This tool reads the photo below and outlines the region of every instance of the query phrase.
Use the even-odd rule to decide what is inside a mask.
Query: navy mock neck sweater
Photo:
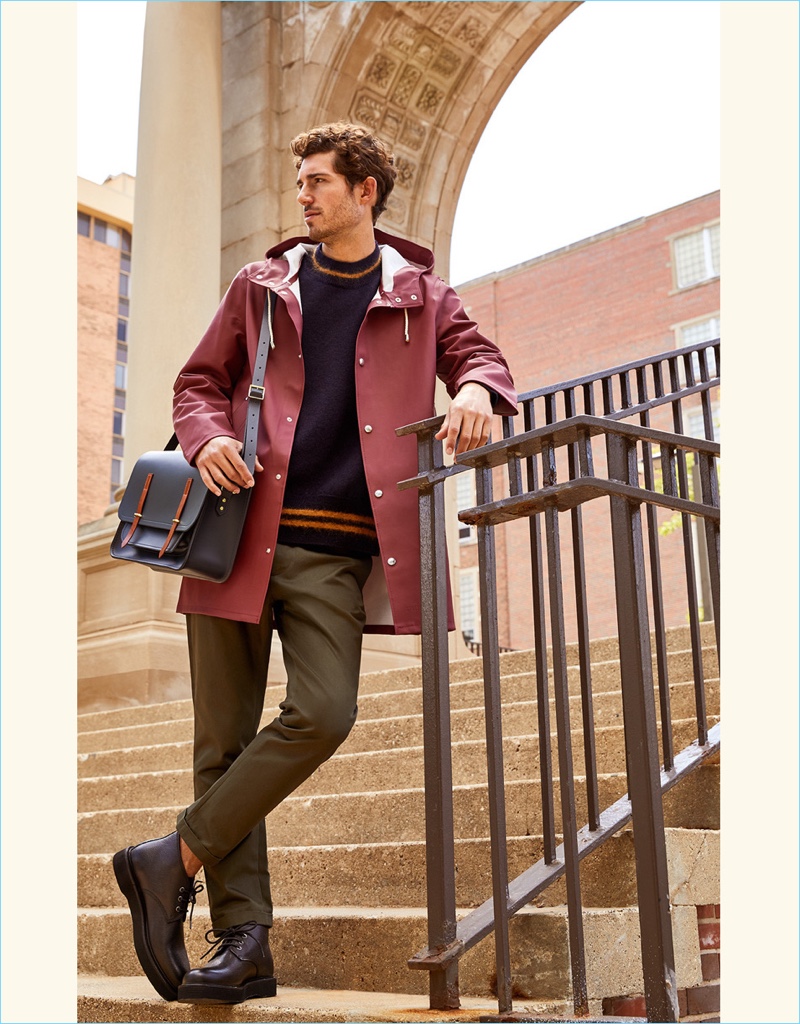
[[[303,399],[290,458],[278,542],[345,554],[374,555],[379,551],[361,453],[355,390],[355,353],[357,336],[368,306],[378,288],[381,271],[380,249],[377,245],[372,255],[356,263],[343,263],[324,257],[321,245],[302,259],[299,276],[303,318],[302,344],[305,378]]]

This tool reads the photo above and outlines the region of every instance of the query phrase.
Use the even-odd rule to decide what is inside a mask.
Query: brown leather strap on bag
[[[125,547],[128,544],[137,528],[142,517],[142,512],[147,494],[153,477],[151,472],[147,476],[141,492],[131,528],[121,543],[121,547]]]
[[[185,488],[177,509],[176,514],[172,521],[172,524],[165,541],[158,555],[159,558],[163,557],[174,534],[180,521],[180,517],[186,503],[193,481],[192,477],[188,477],[186,483]]]

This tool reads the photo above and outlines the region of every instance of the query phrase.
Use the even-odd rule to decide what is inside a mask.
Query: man
[[[276,993],[268,933],[273,922],[264,817],[338,749],[355,722],[362,633],[368,631],[420,633],[420,574],[416,492],[397,490],[396,483],[417,473],[415,441],[395,436],[395,427],[434,415],[434,377],[443,379],[453,400],[438,436],[451,454],[478,447],[488,440],[493,412],[515,414],[516,393],[500,350],[480,334],[453,290],[434,274],[431,252],[374,229],[396,178],[392,156],[365,128],[339,123],[313,129],[293,140],[298,192],[309,236],[284,242],[237,274],[202,340],[175,382],[174,423],[183,450],[214,494],[254,488],[234,572],[224,584],[184,579],[178,609],[186,613],[195,718],[194,768],[195,801],[178,816],[177,833],[120,851],[113,860],[117,879],[131,906],[135,947],[144,971],[163,997],[196,1003],[235,1002]],[[274,301],[255,479],[240,456],[249,385],[262,316],[269,297]],[[203,866],[216,942],[208,965],[189,971],[182,924],[199,888],[193,878]],[[281,637],[288,680],[280,715],[259,732],[273,627]]]

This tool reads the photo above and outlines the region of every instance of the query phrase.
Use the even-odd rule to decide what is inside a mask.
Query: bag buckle
[[[265,394],[265,388],[262,386],[251,384],[248,393],[248,398],[260,401],[263,401]]]

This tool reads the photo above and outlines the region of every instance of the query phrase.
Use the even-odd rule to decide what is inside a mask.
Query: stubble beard
[[[357,214],[358,206],[354,199],[344,199],[327,214],[323,213],[318,214],[310,224],[306,224],[307,234],[311,241],[317,243],[323,243],[335,241],[358,223]],[[327,220],[327,225],[318,223],[319,217]]]

